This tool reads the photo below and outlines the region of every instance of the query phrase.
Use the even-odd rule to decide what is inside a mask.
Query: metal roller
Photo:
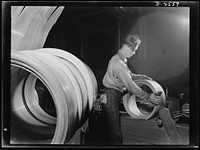
[[[43,143],[62,144],[68,141],[72,137],[75,132],[86,120],[92,108],[93,102],[96,98],[97,94],[97,82],[95,77],[90,68],[75,56],[65,51],[52,48],[42,48],[44,49],[20,51],[11,50],[11,95],[12,125],[14,130],[13,134],[12,143],[25,143],[29,142],[33,144]],[[41,100],[36,89],[37,81],[39,80],[43,86],[47,89],[52,100],[52,102],[55,107],[55,115],[53,115],[44,110],[40,104]],[[29,134],[26,134],[24,140],[15,132],[19,130],[20,132],[24,130]]]
[[[123,104],[125,109],[130,116],[137,119],[150,119],[156,117],[158,114],[159,109],[160,111],[161,106],[164,106],[166,102],[166,97],[163,89],[156,81],[150,80],[137,80],[135,81],[138,86],[149,93],[155,93],[159,91],[162,91],[161,97],[161,101],[160,105],[159,105],[152,107],[151,107],[147,105],[138,103],[141,99],[140,99],[134,95],[130,95],[130,93],[127,93],[123,98]]]

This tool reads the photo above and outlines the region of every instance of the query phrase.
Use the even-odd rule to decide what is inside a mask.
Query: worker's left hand
[[[152,103],[148,100],[142,100],[141,99],[140,104],[144,104],[150,107],[154,107],[156,105]]]
[[[161,101],[161,96],[157,96],[155,93],[151,93],[149,97],[149,101],[154,104],[157,105],[159,105]]]

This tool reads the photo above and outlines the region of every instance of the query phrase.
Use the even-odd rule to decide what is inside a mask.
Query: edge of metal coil
[[[156,81],[150,80],[136,80],[135,82],[140,88],[143,85],[145,85],[149,87],[152,91],[153,92],[155,93],[159,91],[162,91],[161,98],[161,104],[156,106],[154,106],[153,110],[148,114],[143,114],[140,110],[137,105],[136,100],[137,97],[134,95],[130,95],[130,93],[127,93],[123,98],[123,104],[126,111],[132,118],[139,119],[145,119],[147,120],[156,117],[158,114],[159,109],[160,111],[160,105],[165,105],[166,101],[166,98],[165,93],[163,89]],[[146,107],[148,107],[147,105]]]

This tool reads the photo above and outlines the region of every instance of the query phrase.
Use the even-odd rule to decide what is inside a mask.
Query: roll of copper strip
[[[81,76],[83,77],[83,80],[85,84],[87,93],[87,104],[83,107],[84,110],[88,108],[89,105],[89,110],[86,110],[84,114],[83,113],[82,124],[87,118],[89,113],[92,109],[93,102],[96,98],[97,94],[97,81],[95,85],[95,81],[96,81],[94,74],[90,71],[87,69],[90,68],[76,57],[70,53],[67,52],[59,49],[53,48],[45,48],[41,49],[37,49],[36,51],[44,51],[46,53],[54,55],[70,62],[81,72]],[[81,90],[85,90],[85,88]],[[85,101],[86,100],[82,101],[85,102]]]
[[[144,85],[150,88],[152,92],[157,93],[155,92],[162,91],[161,97],[161,101],[160,105],[154,106],[154,107],[150,109],[148,105],[144,106],[149,110],[151,111],[145,111],[147,112],[142,111],[140,107],[138,107],[137,100],[138,98],[134,95],[130,95],[130,93],[127,93],[123,98],[123,104],[126,111],[131,117],[138,119],[150,119],[156,117],[158,114],[159,109],[160,111],[161,106],[164,106],[166,102],[166,97],[163,89],[156,81],[150,80],[137,80],[135,81],[138,86],[141,87]]]
[[[51,125],[55,125],[56,123],[56,118],[52,116],[47,113],[38,105],[39,103],[39,101],[37,93],[35,89],[35,86],[37,78],[34,75],[30,74],[29,74],[25,83],[24,92],[25,99],[27,104],[27,108],[28,106],[30,110],[36,117],[46,123],[42,124],[45,125],[43,124]]]
[[[54,75],[58,81],[60,83],[65,94],[67,105],[68,103],[68,107],[72,107],[74,109],[68,109],[69,113],[69,114],[73,115],[72,118],[73,120],[74,118],[76,119],[78,111],[79,111],[78,108],[80,104],[81,103],[78,103],[77,97],[80,97],[80,90],[74,76],[73,75],[69,69],[59,60],[55,57],[51,55],[47,54],[43,52],[27,51],[23,51],[21,52],[27,55],[27,56],[37,58],[37,59],[40,63],[44,64],[49,67],[45,68],[46,69],[50,68],[49,69]],[[54,63],[49,63],[52,62]]]
[[[68,109],[66,101],[65,94],[60,84],[53,74],[51,74],[53,73],[44,69],[48,67],[43,64],[39,63],[37,59],[27,56],[20,52],[16,52],[12,51],[11,54],[11,65],[14,66],[24,69],[38,77],[44,84],[50,92],[55,104],[57,116],[57,119],[55,132],[52,140],[51,143],[64,143],[65,140],[67,135],[69,118],[68,113]],[[12,102],[15,101],[14,97],[12,97]],[[23,114],[21,114],[19,115],[23,117]]]
[[[93,85],[93,82],[91,78],[91,75],[88,69],[82,61],[81,61],[76,57],[70,53],[59,49],[53,48],[44,48],[36,50],[39,51],[43,51],[49,54],[52,54],[67,60],[69,61],[78,68],[85,81],[84,81],[86,85],[87,92],[89,104],[89,111],[91,111],[92,110],[93,102],[96,98],[96,95],[93,93],[96,93],[95,85]]]
[[[19,118],[21,122],[20,125],[23,128],[30,128],[32,132],[39,133],[44,135],[48,134],[49,135],[54,133],[55,127],[54,125],[47,122],[47,118],[39,116],[30,108],[33,108],[33,106],[30,107],[27,103],[26,98],[26,94],[29,94],[25,92],[25,86],[27,78],[27,77],[21,80],[21,81],[16,88],[13,95],[12,96],[12,102],[11,100],[12,108],[12,113]],[[30,95],[29,96],[30,98],[34,98],[34,96]],[[17,122],[15,119],[15,123]],[[43,113],[46,115],[48,114]],[[28,88],[27,90],[29,90]],[[23,119],[22,117],[23,115]],[[43,119],[45,120],[42,120]]]
[[[98,92],[98,86],[97,81],[94,74],[90,68],[86,63],[85,65],[89,71],[89,72],[91,76],[92,81],[94,86],[94,91],[93,89],[94,94],[93,94],[96,99]]]
[[[12,101],[11,99],[13,113],[25,123],[29,124],[32,128],[35,133],[37,129],[41,130],[44,125],[47,131],[54,131],[51,143],[63,143],[69,140],[83,119],[86,114],[91,110],[91,106],[96,95],[97,87],[97,83],[94,75],[90,69],[82,62],[77,58],[69,53],[63,57],[64,51],[59,50],[59,54],[55,55],[58,49],[53,50],[54,55],[50,54],[42,49],[39,51],[22,51],[18,52],[14,50],[11,52],[12,80],[11,93]],[[38,98],[36,92],[34,88],[36,80],[37,79],[41,80],[42,82],[50,92],[56,108],[56,118],[44,112],[38,104]],[[17,74],[21,74],[20,79],[16,78]],[[19,69],[20,70],[25,71],[26,73],[20,73]],[[87,110],[85,105],[89,105],[89,110]],[[27,107],[25,109],[24,104],[26,103]],[[47,132],[43,132],[43,134],[48,134]],[[37,142],[41,143],[42,139]],[[78,65],[74,63],[78,61]],[[27,76],[27,72],[31,73]],[[24,95],[20,94],[24,92]],[[57,126],[53,126],[54,123]],[[25,99],[23,102],[23,98]]]
[[[86,90],[88,99],[87,97],[86,100],[84,96],[84,100],[83,98],[84,106],[84,111],[89,105],[89,110],[85,111],[84,115],[83,113],[83,117],[81,120],[84,122],[88,115],[87,115],[92,109],[93,102],[95,99],[97,95],[96,91],[97,87],[97,83],[95,84],[96,79],[95,78],[94,74],[90,71],[88,66],[78,59],[78,58],[71,54],[62,50],[53,48],[42,48],[44,49],[39,49],[35,51],[42,51],[46,53],[51,54],[58,57],[68,61],[69,62],[79,70],[83,81],[84,81],[85,85],[85,86],[83,85],[82,84],[81,88],[83,92],[81,92],[85,95],[85,90]],[[81,80],[79,80],[79,83],[81,83]],[[86,88],[84,87],[86,86]]]
[[[27,116],[29,117],[24,117],[23,120],[28,123],[35,125],[47,126],[49,124],[55,124],[56,122],[55,118],[54,118],[46,113],[39,107],[38,102],[38,97],[36,96],[36,92],[33,86],[35,86],[35,79],[37,79],[36,77],[31,74],[27,72],[24,72],[24,70],[17,68],[12,66],[11,71],[12,72],[11,79],[11,84],[12,82],[11,89],[11,96],[12,94],[11,100],[12,108],[16,115],[18,114],[18,116]],[[31,112],[32,113],[28,113],[27,109]],[[31,114],[34,114],[34,117],[31,116]],[[41,116],[37,117],[35,116],[39,115]],[[39,122],[36,120],[40,120]],[[12,100],[15,99],[14,101]],[[24,115],[19,115],[22,114]],[[49,120],[47,119],[50,118]],[[44,121],[47,120],[49,121]]]
[[[78,111],[79,109],[79,115],[78,120],[81,122],[82,122],[86,115],[88,110],[86,109],[88,104],[87,93],[86,88],[86,84],[85,86],[84,80],[81,74],[81,73],[76,66],[71,63],[70,62],[63,59],[61,59],[59,60],[68,67],[74,76],[77,82],[76,83],[80,89],[79,89],[80,91],[81,92],[76,95],[80,98],[76,99],[78,100],[79,107]],[[83,123],[81,123],[79,124],[78,124],[77,128],[82,124]]]
[[[47,54],[43,52],[28,51],[24,51],[21,53],[25,53],[31,57],[33,56],[39,60],[44,64],[49,65],[49,67],[56,77],[61,85],[64,92],[66,96],[66,102],[67,102],[69,118],[68,123],[69,128],[68,133],[68,137],[71,137],[74,132],[75,131],[77,126],[76,124],[77,122],[75,121],[79,118],[81,118],[81,106],[82,108],[81,98],[80,89],[77,82],[75,78],[69,69],[56,57],[52,55]],[[79,114],[78,118],[77,119],[77,114]],[[49,62],[53,62],[54,63],[49,63]]]
[[[15,99],[12,104],[13,104],[12,109],[13,107],[13,111],[14,111],[19,114],[19,113],[23,113],[23,116],[29,116],[27,117],[21,118],[28,123],[30,123],[33,125],[38,125],[43,126],[52,125],[56,124],[56,118],[51,116],[45,112],[44,111],[38,104],[38,99],[37,94],[34,87],[35,86],[35,82],[37,78],[31,74],[30,74],[20,82],[16,88],[14,95]],[[31,114],[27,112],[27,108],[31,113]],[[34,116],[33,118],[31,115],[32,113]],[[34,118],[35,116],[36,120]],[[35,121],[38,120],[40,121]]]

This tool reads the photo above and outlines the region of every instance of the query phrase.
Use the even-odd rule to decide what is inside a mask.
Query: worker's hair
[[[135,42],[139,42],[140,44],[141,41],[137,34],[129,34],[129,36],[128,34],[122,44],[124,44],[122,45],[126,44],[131,47],[133,46]]]

